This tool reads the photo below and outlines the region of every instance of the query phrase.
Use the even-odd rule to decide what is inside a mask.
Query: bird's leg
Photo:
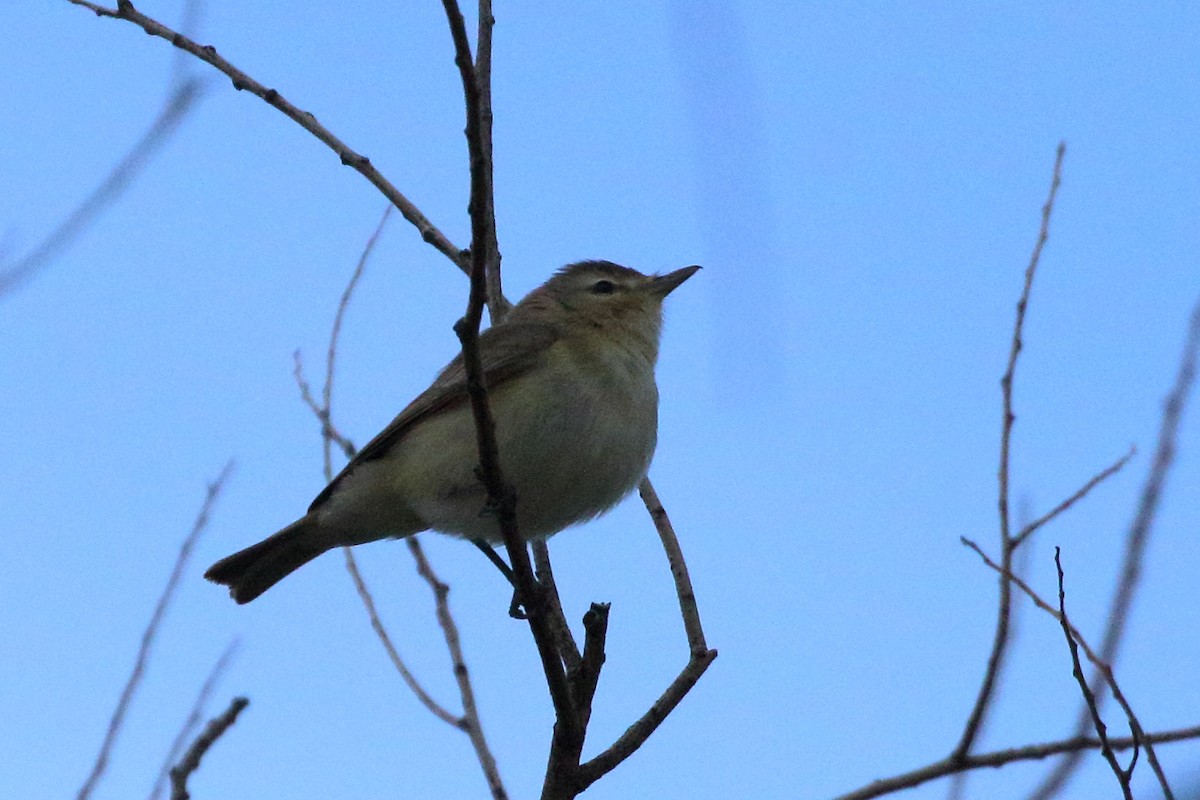
[[[510,567],[496,551],[492,546],[480,539],[471,539],[470,542],[486,555],[489,560],[502,574],[510,584],[516,587],[516,582],[515,575]]]
[[[510,604],[509,615],[516,619],[526,619],[526,614],[521,608],[524,604],[521,600],[520,593],[517,587],[515,575],[510,567],[496,551],[487,543],[479,539],[471,539],[472,544],[485,554],[489,560],[502,574],[513,587],[513,596]]]

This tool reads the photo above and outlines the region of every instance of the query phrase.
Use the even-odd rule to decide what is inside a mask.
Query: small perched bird
[[[695,265],[654,277],[607,261],[586,261],[566,266],[519,302],[505,320],[480,334],[479,349],[495,427],[502,472],[515,491],[518,532],[525,539],[543,538],[608,511],[646,476],[656,445],[658,396],[654,371],[658,353],[664,297],[699,270]],[[227,586],[237,603],[248,603],[302,565],[332,548],[407,536],[430,529],[476,540],[500,542],[498,522],[486,509],[487,493],[477,474],[477,441],[461,353],[444,368],[435,381],[359,452],[314,500],[305,516],[270,537],[213,564],[204,577]]]

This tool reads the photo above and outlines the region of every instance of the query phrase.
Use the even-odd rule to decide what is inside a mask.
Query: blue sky
[[[1059,139],[1068,145],[1063,185],[1029,315],[1016,393],[1013,502],[1037,516],[1136,443],[1140,453],[1123,472],[1038,536],[1029,550],[1030,582],[1053,595],[1053,546],[1062,546],[1070,613],[1095,642],[1200,283],[1200,12],[1183,4],[606,3],[570,9],[548,3],[496,4],[496,205],[507,292],[515,300],[567,261],[602,257],[654,272],[699,262],[706,269],[670,298],[660,366],[661,435],[651,475],[682,536],[710,643],[721,657],[647,745],[586,796],[827,797],[943,757],[957,740],[983,670],[994,620],[995,580],[958,541],[965,534],[994,552],[1001,377],[1015,306]],[[487,796],[465,738],[434,719],[407,693],[372,635],[337,554],[320,559],[250,606],[238,607],[199,577],[206,564],[291,522],[321,488],[319,431],[293,385],[292,352],[300,348],[315,379],[338,296],[386,202],[370,185],[281,115],[196,62],[186,66],[209,84],[201,105],[122,199],[57,260],[0,303],[0,487],[0,629],[9,645],[0,651],[0,797],[67,797],[84,781],[151,610],[210,481],[230,457],[238,463],[173,606],[98,797],[142,796],[211,665],[235,635],[242,644],[212,703],[214,712],[237,692],[252,704],[193,779],[193,797]],[[468,242],[466,160],[459,80],[439,3],[207,3],[198,38],[310,112],[371,160],[457,244]],[[166,43],[58,0],[0,7],[8,45],[0,51],[0,253],[10,260],[32,247],[89,192],[157,114],[175,56]],[[458,346],[450,327],[466,305],[466,280],[397,217],[386,230],[346,319],[334,410],[339,427],[362,444],[423,387]],[[684,663],[687,652],[663,555],[637,500],[552,542],[560,588],[573,620],[593,601],[613,602],[607,659],[586,753],[598,752],[650,703]],[[1194,414],[1185,420],[1117,675],[1148,730],[1200,722],[1188,676],[1200,668],[1194,573],[1200,464]],[[539,788],[552,718],[527,629],[505,616],[509,592],[472,547],[428,535],[424,542],[451,594],[490,740],[512,797],[531,797]],[[981,746],[988,749],[1057,739],[1069,732],[1078,701],[1060,629],[1022,603],[1010,672]],[[399,647],[438,698],[457,704],[429,597],[401,545],[360,547],[359,559]],[[1047,767],[1025,764],[973,777],[972,797],[1023,796]],[[1159,748],[1177,788],[1200,780],[1200,746]],[[1113,796],[1116,786],[1101,759],[1092,757],[1065,797]],[[146,0],[139,9],[175,25],[181,4]],[[1154,796],[1149,773],[1138,767],[1136,796]],[[944,797],[941,783],[904,796]]]

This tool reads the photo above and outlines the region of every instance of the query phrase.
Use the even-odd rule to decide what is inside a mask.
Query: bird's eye
[[[615,290],[615,285],[612,281],[602,279],[593,284],[591,289],[593,293],[600,294],[612,294]]]

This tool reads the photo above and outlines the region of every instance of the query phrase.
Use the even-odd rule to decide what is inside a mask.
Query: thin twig
[[[1061,548],[1055,547],[1055,557],[1058,579],[1059,620],[1070,650],[1074,676],[1079,685],[1099,740],[1101,753],[1114,773],[1122,790],[1125,800],[1133,800],[1130,782],[1133,769],[1137,759],[1140,743],[1140,737],[1134,736],[1133,758],[1127,771],[1121,767],[1108,741],[1107,728],[1098,710],[1095,698],[1084,675],[1078,652],[1079,648],[1074,638],[1065,608],[1064,573],[1061,563]]]
[[[332,421],[332,400],[339,338],[347,309],[367,264],[369,257],[377,243],[390,212],[388,207],[363,248],[354,270],[341,295],[331,328],[326,358],[326,372],[322,388],[322,401],[317,401],[304,375],[299,351],[294,352],[295,366],[294,375],[304,401],[322,424],[323,473],[327,482],[333,479],[331,444],[337,443],[348,459],[356,454],[355,446],[336,429]],[[462,720],[436,701],[416,679],[400,655],[382,621],[371,593],[358,567],[351,547],[342,547],[346,567],[365,610],[372,628],[400,676],[421,703],[433,714],[448,724],[463,730]]]
[[[1024,322],[1034,279],[1049,232],[1049,226],[1061,178],[1066,143],[1059,143],[1057,150],[1052,179],[1047,199],[1043,205],[1039,234],[1024,275],[1023,287],[1017,306],[1007,366],[1001,381],[1003,410],[998,477],[998,511],[1003,564],[1006,571],[1011,571],[1013,552],[1018,544],[1011,534],[1009,504],[1011,438],[1015,416],[1013,409],[1013,383],[1018,359],[1023,347],[1022,336]],[[1000,678],[1008,646],[1012,598],[1009,581],[1000,579],[997,618],[992,647],[978,694],[959,741],[951,755],[951,759],[963,758],[969,753],[985,721],[995,688]]]
[[[171,800],[189,800],[189,794],[187,790],[187,780],[198,768],[203,757],[212,746],[233,724],[239,715],[250,704],[246,697],[235,697],[225,712],[209,721],[203,732],[192,744],[178,765],[171,769],[170,776],[172,787]]]
[[[617,766],[639,748],[691,689],[718,655],[717,651],[708,648],[701,624],[698,608],[683,555],[669,518],[650,481],[647,477],[639,485],[639,493],[652,518],[667,556],[674,582],[689,645],[690,657],[686,666],[653,705],[608,748],[579,767],[579,792],[590,785]]]
[[[582,791],[621,763],[641,746],[691,689],[718,655],[717,651],[707,647],[694,594],[681,549],[668,516],[650,481],[647,477],[639,484],[639,493],[653,520],[668,558],[673,577],[689,644],[690,657],[686,666],[643,716],[636,721],[607,749],[579,767],[578,791]]]
[[[365,245],[350,279],[344,289],[338,304],[328,343],[326,358],[326,372],[322,395],[322,407],[324,411],[323,424],[328,427],[330,422],[337,350],[344,318],[354,292],[364,272],[367,262],[383,231],[393,207],[388,205],[384,211],[376,227]],[[332,467],[330,449],[328,445],[329,437],[326,437],[326,445],[324,449],[325,467],[328,481],[332,479]]]
[[[711,654],[710,660],[716,657],[716,650],[710,651],[707,646],[700,619],[697,603],[680,546],[666,511],[648,478],[644,478],[637,489],[652,519],[666,553],[675,584],[679,604],[692,657],[697,658]]]
[[[1013,539],[1013,548],[1019,547],[1029,536],[1067,510],[1087,495],[1093,489],[1105,480],[1120,471],[1132,458],[1136,453],[1136,447],[1132,446],[1126,454],[1108,467],[1099,472],[1090,479],[1074,493],[1041,517],[1023,526],[1019,532]]]
[[[639,493],[652,518],[667,556],[674,582],[689,645],[690,657],[688,663],[655,703],[608,748],[579,767],[579,792],[616,767],[638,749],[691,689],[718,655],[717,650],[708,648],[702,628],[697,604],[680,546],[668,516],[650,481],[647,477],[639,485]]]
[[[227,647],[213,667],[203,684],[183,725],[172,742],[148,800],[158,800],[169,778],[171,767],[176,764],[188,738],[199,724],[209,697],[237,649],[238,640],[234,639]]]
[[[352,458],[357,451],[355,445],[337,429],[330,416],[316,399],[304,374],[302,356],[300,351],[296,349],[293,353],[294,364],[293,375],[301,395],[302,401],[307,405],[317,418],[321,425],[321,433],[324,442],[337,444],[347,459]],[[332,475],[332,464],[328,455],[323,455],[325,480],[330,480]],[[329,452],[327,446],[324,452]]]
[[[1200,301],[1192,309],[1189,326],[1174,385],[1165,401],[1154,458],[1140,497],[1138,508],[1126,539],[1126,551],[1108,614],[1106,628],[1100,647],[1100,660],[1106,664],[1115,663],[1126,626],[1129,611],[1139,582],[1143,557],[1147,547],[1161,496],[1174,459],[1179,426],[1195,377],[1197,355],[1200,350]],[[1031,800],[1047,800],[1056,794],[1078,768],[1079,756],[1071,755],[1061,760],[1030,796]],[[1074,731],[1078,736],[1089,728],[1091,714],[1084,708],[1076,721]],[[1090,683],[1095,683],[1097,676],[1093,675]],[[1097,701],[1103,703],[1103,695]]]
[[[547,603],[547,618],[553,629],[557,649],[569,675],[580,668],[581,653],[565,617],[553,572],[547,543],[543,540],[531,542],[536,578],[544,590]]]
[[[1145,740],[1146,735],[1130,704],[1117,682],[1110,664],[1104,661],[1088,643],[1080,631],[1069,622],[1061,608],[1057,610],[1044,600],[1025,582],[1012,572],[1007,573],[974,542],[961,536],[960,541],[979,555],[986,565],[1002,576],[1010,580],[1039,608],[1067,627],[1069,634],[1084,652],[1089,662],[1097,669],[1127,717],[1134,740]],[[1148,759],[1167,800],[1173,800],[1173,795],[1166,777],[1159,762],[1152,742],[1147,739],[1144,743]]]
[[[195,78],[183,81],[172,91],[156,119],[98,186],[48,235],[27,254],[10,266],[0,265],[0,297],[14,291],[29,280],[76,240],[98,215],[117,200],[142,170],[178,129],[202,95],[202,83]]]
[[[422,704],[439,719],[467,734],[474,748],[494,800],[506,800],[506,795],[495,760],[488,747],[479,718],[472,689],[459,643],[457,629],[450,614],[444,591],[439,594],[435,586],[445,586],[434,578],[438,618],[452,658],[465,713],[458,717],[432,698],[408,668],[383,623],[372,594],[362,575],[351,547],[343,547],[343,552],[347,569],[373,629],[401,678]],[[349,304],[390,212],[389,206],[365,246],[354,271],[341,296],[332,326],[326,359],[326,372],[321,402],[317,401],[304,375],[299,351],[295,355],[295,377],[303,399],[322,425],[324,474],[327,481],[333,478],[331,444],[337,443],[347,458],[353,458],[356,452],[354,445],[338,431],[332,420],[332,398],[340,333]],[[413,535],[408,540],[409,548],[416,558],[419,572],[425,575],[434,575]]]
[[[470,259],[458,248],[402,193],[379,172],[367,157],[354,151],[329,130],[319,123],[314,115],[295,106],[274,89],[268,88],[218,55],[216,48],[200,44],[140,12],[127,0],[119,0],[116,9],[105,8],[87,0],[67,0],[73,4],[90,9],[99,16],[124,20],[138,26],[148,34],[161,38],[178,48],[209,64],[230,78],[235,89],[248,91],[275,108],[331,149],[340,158],[341,163],[356,170],[375,186],[419,232],[423,239],[467,273]]]
[[[448,601],[449,586],[439,579],[426,558],[417,536],[413,535],[406,538],[405,542],[417,565],[419,575],[428,583],[435,598],[436,615],[452,659],[452,670],[458,684],[464,710],[463,716],[459,721],[459,727],[467,733],[483,770],[494,800],[506,800],[507,794],[500,777],[497,765],[484,736],[457,626],[450,611]]]
[[[931,781],[967,771],[983,768],[998,768],[1015,762],[1037,760],[1068,753],[1083,753],[1093,751],[1100,746],[1099,740],[1089,736],[1079,736],[1068,739],[967,756],[957,759],[950,757],[906,773],[875,781],[857,790],[839,796],[834,800],[868,800],[918,786]],[[1146,735],[1141,743],[1163,744],[1200,738],[1200,725]],[[1136,744],[1132,737],[1109,738],[1109,744],[1114,750],[1123,751],[1131,748]]]
[[[401,678],[421,703],[438,718],[452,726],[463,730],[467,730],[464,720],[446,709],[429,695],[408,668],[392,641],[389,634],[378,613],[373,597],[362,576],[355,559],[351,547],[342,547],[347,570],[350,574],[358,595],[367,613],[371,626]]]
[[[594,758],[579,766],[579,782],[582,790],[616,767],[642,745],[691,689],[716,657],[718,651],[708,650],[703,654],[690,660],[688,664],[644,715],[632,725],[608,748]]]
[[[1001,381],[1003,400],[1003,413],[1000,460],[998,472],[999,484],[999,494],[998,505],[1002,535],[1006,542],[1009,538],[1010,521],[1009,514],[1009,480],[1011,439],[1015,416],[1013,408],[1013,385],[1017,363],[1023,347],[1023,328],[1034,280],[1042,252],[1048,239],[1050,222],[1057,193],[1061,183],[1062,166],[1065,153],[1065,142],[1060,142],[1057,149],[1051,184],[1047,199],[1043,205],[1039,233],[1025,273],[1022,291],[1016,307],[1016,312],[1007,366]]]
[[[1111,666],[1099,660],[1092,661],[1100,670],[1115,699],[1125,713],[1133,739],[1142,743],[1146,753],[1147,759],[1163,793],[1164,800],[1174,800],[1174,795],[1164,771],[1157,757],[1153,742],[1147,741],[1145,732],[1138,719],[1135,715],[1129,702],[1122,692],[1115,679]],[[1133,769],[1132,762],[1129,771]]]
[[[174,565],[142,637],[133,668],[120,695],[117,705],[111,717],[102,743],[91,772],[77,794],[77,800],[86,800],[91,794],[106,769],[112,748],[121,729],[130,704],[142,680],[157,633],[176,591],[195,545],[206,528],[216,501],[234,466],[231,460],[225,466],[214,481],[208,485],[205,499],[189,533],[182,543]]]
[[[477,44],[474,66],[475,76],[479,90],[479,140],[488,187],[493,186],[493,117],[491,94],[492,38],[495,21],[491,0],[480,0],[478,6]],[[492,324],[501,323],[512,306],[503,295],[501,272],[501,255],[499,251],[494,208],[494,193],[489,190],[483,211],[486,232],[485,251],[485,268],[488,306]]]

